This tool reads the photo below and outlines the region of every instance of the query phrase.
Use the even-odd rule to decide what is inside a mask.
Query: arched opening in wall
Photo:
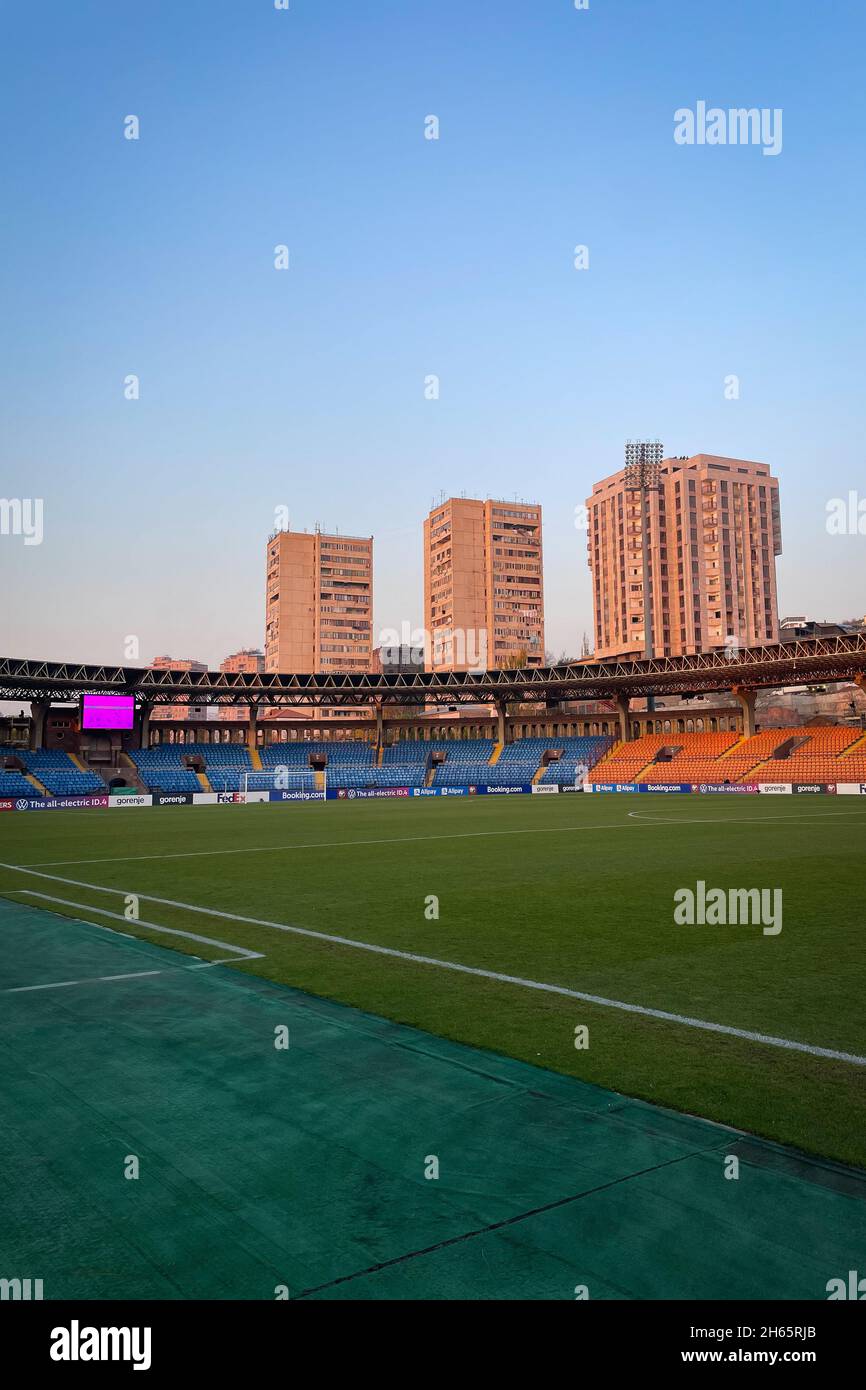
[[[685,732],[685,721],[680,717],[677,721],[677,732],[681,733]]]
[[[686,722],[686,733],[694,733],[694,720],[690,718]]]
[[[671,732],[671,722],[669,719],[664,721],[663,733],[667,733]]]
[[[698,718],[695,722],[695,728],[696,732],[704,732],[704,722],[703,718]]]

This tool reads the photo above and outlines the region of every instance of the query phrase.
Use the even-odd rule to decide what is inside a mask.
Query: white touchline
[[[263,955],[235,945],[178,929],[171,928],[142,920],[136,918],[135,925],[160,933],[181,937],[234,952],[235,956],[247,959],[263,959]],[[129,919],[121,914],[41,893],[34,890],[11,890],[18,894],[87,912],[122,922],[127,926],[131,924]],[[137,939],[129,933],[121,933],[131,939]],[[99,891],[115,892],[116,890],[99,889]],[[204,962],[208,965],[226,962]],[[64,879],[59,881],[69,883],[73,881]],[[82,888],[92,885],[80,884]],[[54,876],[38,875],[47,878]]]
[[[575,825],[472,832],[461,832],[439,835],[394,837],[277,845],[129,856],[113,856],[65,861],[35,861],[32,866],[14,865],[0,865],[11,869],[61,867],[108,863],[122,863],[242,854],[283,852],[294,852],[315,849],[341,850],[346,847],[369,845],[420,843],[455,839],[563,833],[632,828],[626,821],[593,825]],[[777,816],[749,817],[735,820],[730,817],[699,817],[688,823],[705,824],[725,823],[750,824],[755,822],[824,819],[833,816],[851,819],[854,813],[837,812],[817,812]],[[628,812],[629,816],[645,821],[649,825],[679,823],[666,818],[645,817],[640,813]]]
[[[834,817],[849,820],[863,813],[844,813],[839,811],[831,812],[795,814],[778,816],[752,816],[744,818],[720,817],[705,817],[683,818],[654,815],[650,812],[633,810],[627,813],[629,817],[652,825],[681,824],[748,824],[772,821],[813,820],[821,820]]]
[[[571,998],[639,1015],[820,1057],[866,1067],[866,1057],[706,1021],[687,1016],[607,998],[564,987],[421,955],[288,924],[237,914],[140,893],[135,893],[141,900],[222,919],[275,930],[395,958]],[[111,888],[49,875],[30,868],[0,864],[0,867],[16,868],[21,872],[94,891],[125,896],[134,890]],[[98,909],[83,908],[87,911],[102,912]]]

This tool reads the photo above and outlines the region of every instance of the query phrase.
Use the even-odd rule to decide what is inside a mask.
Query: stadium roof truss
[[[379,674],[369,673],[300,674],[193,671],[82,664],[0,658],[0,700],[70,702],[84,693],[134,695],[142,704],[155,705],[175,703],[270,706],[414,706],[431,702],[447,705],[604,699],[622,694],[632,696],[694,693],[852,680],[866,678],[866,633],[678,657],[571,663],[546,668],[440,673]]]

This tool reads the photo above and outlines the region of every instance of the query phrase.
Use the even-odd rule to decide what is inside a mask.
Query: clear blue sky
[[[277,506],[289,506],[292,525],[375,535],[376,628],[422,622],[421,520],[438,493],[529,497],[544,504],[547,647],[574,654],[592,617],[584,538],[572,521],[593,482],[620,467],[626,437],[659,437],[670,455],[709,451],[768,462],[781,481],[784,552],[779,565],[781,610],[838,619],[866,612],[866,537],[827,535],[826,501],[866,487],[864,459],[864,7],[861,0],[591,0],[588,12],[562,0],[294,0],[286,13],[267,0],[56,0],[30,5],[5,3],[0,80],[3,200],[0,496],[44,498],[44,544],[0,535],[0,649],[12,655],[121,661],[125,634],[139,636],[143,661],[160,652],[210,661],[263,638],[264,545]],[[783,152],[768,158],[756,147],[680,147],[673,141],[674,111],[697,104],[783,108]],[[291,270],[273,270],[276,244],[290,246]],[[590,270],[572,268],[575,244],[589,245]],[[425,375],[441,377],[441,399],[424,400]],[[124,400],[123,379],[140,376],[141,400]],[[122,138],[126,115],[140,117],[140,140]],[[439,142],[424,140],[425,116],[441,120]],[[740,400],[724,399],[727,375],[740,377]]]

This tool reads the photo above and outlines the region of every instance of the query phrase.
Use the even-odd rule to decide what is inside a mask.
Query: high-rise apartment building
[[[190,705],[187,700],[179,704],[167,705],[154,705],[150,715],[151,721],[172,720],[188,720],[202,722],[209,718],[209,705]],[[177,659],[166,656],[154,657],[149,669],[158,670],[174,670],[204,672],[208,669],[206,663],[189,659]]]
[[[626,468],[596,484],[588,501],[588,559],[593,581],[596,658],[672,656],[779,641],[775,557],[782,551],[778,482],[765,464],[710,455],[655,460],[649,454],[629,459]]]
[[[544,627],[541,506],[515,502],[451,498],[433,509],[424,523],[425,666],[433,672],[500,668],[518,661],[532,667],[544,664]]]
[[[360,673],[370,671],[372,655],[372,594],[373,538],[323,534],[317,530],[313,533],[280,531],[268,540],[266,554],[266,618],[265,671],[311,673],[348,672]]]
[[[237,672],[248,673],[262,673],[264,669],[264,653],[259,649],[243,649],[225,658],[220,664],[220,672],[231,673]]]
[[[257,649],[242,649],[222,660],[219,670],[226,673],[239,672],[255,674],[264,672],[264,653]],[[222,721],[245,721],[250,713],[247,705],[220,705],[219,716]]]

